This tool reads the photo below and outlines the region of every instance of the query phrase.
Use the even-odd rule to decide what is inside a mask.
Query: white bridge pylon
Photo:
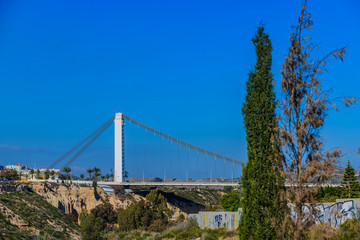
[[[65,159],[69,157],[71,158],[65,163],[63,168],[70,166],[108,127],[114,123],[114,182],[119,183],[125,182],[125,129],[124,124],[125,120],[145,130],[170,142],[178,145],[178,155],[181,146],[189,150],[193,150],[196,154],[200,153],[205,155],[205,158],[210,157],[214,158],[215,162],[220,160],[226,162],[239,165],[243,162],[236,159],[225,156],[196,146],[164,133],[145,124],[122,113],[116,113],[114,117],[112,117],[68,151],[47,167],[47,169],[51,169]],[[210,172],[210,179],[211,177],[211,170]],[[165,171],[164,173],[164,180],[165,178]]]
[[[204,149],[188,143],[164,133],[142,123],[122,113],[116,113],[114,120],[114,130],[115,142],[114,169],[114,182],[122,183],[125,179],[125,146],[124,119],[152,133],[170,141],[179,145],[195,151],[197,153],[201,153],[207,156],[215,157],[215,160],[222,160],[225,162],[230,162],[234,165],[240,165],[241,161],[218,154],[214,152],[210,151]]]
[[[115,144],[114,151],[114,181],[117,182],[122,182],[125,178],[125,160],[124,129],[124,123],[123,114],[121,113],[116,113],[114,120],[114,146]]]

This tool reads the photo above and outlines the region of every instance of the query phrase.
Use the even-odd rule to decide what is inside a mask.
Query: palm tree
[[[31,176],[32,179],[34,174],[34,169],[31,169],[29,172]]]
[[[64,167],[63,170],[66,174],[66,179],[69,180],[69,173],[71,172],[71,168],[69,167]]]
[[[26,172],[25,177],[26,182],[27,181],[29,176]]]
[[[84,179],[84,174],[80,174],[81,181],[82,180]]]
[[[40,177],[40,170],[38,168],[36,171],[36,178],[39,179]]]
[[[51,170],[50,173],[51,178],[53,179],[54,174],[55,176],[55,171],[53,170]]]
[[[44,174],[45,175],[45,179],[49,179],[50,175],[50,171],[47,169]]]
[[[55,171],[55,176],[56,176],[60,177],[61,173],[59,170],[57,171]]]
[[[110,175],[108,174],[110,173],[106,174],[106,180],[109,181]]]
[[[101,176],[101,170],[99,168],[95,167],[94,166],[93,172],[94,170],[95,181],[97,181],[98,177]]]
[[[89,180],[91,180],[91,174],[95,171],[91,168],[89,168],[88,170],[87,168],[87,173],[89,173]]]

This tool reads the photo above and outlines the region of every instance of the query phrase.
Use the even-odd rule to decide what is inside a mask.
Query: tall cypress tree
[[[272,58],[272,45],[268,34],[265,33],[263,25],[259,25],[252,41],[255,46],[257,59],[254,69],[249,72],[249,78],[246,84],[247,88],[247,92],[242,110],[243,114],[246,133],[248,162],[243,166],[242,185],[243,194],[242,211],[239,228],[240,239],[279,239],[281,234],[274,227],[277,223],[279,228],[284,217],[284,212],[286,208],[286,203],[282,201],[281,195],[284,189],[284,179],[277,140],[277,119],[275,111],[276,107],[275,93],[273,87],[274,80],[271,72]]]
[[[347,166],[345,169],[342,182],[341,183],[342,193],[343,197],[348,198],[356,198],[360,196],[360,185],[358,180],[356,176],[355,175],[355,171],[353,167],[351,165],[349,160]]]

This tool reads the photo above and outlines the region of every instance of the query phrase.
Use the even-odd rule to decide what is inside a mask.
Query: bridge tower
[[[125,179],[125,157],[124,126],[124,121],[123,114],[121,113],[116,113],[114,121],[115,137],[115,142],[114,151],[115,149],[114,158],[115,165],[114,168],[114,182],[123,182]]]

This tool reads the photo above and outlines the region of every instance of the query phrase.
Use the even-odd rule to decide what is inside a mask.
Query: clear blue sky
[[[277,85],[276,89],[279,97],[279,72],[289,45],[290,26],[296,24],[300,1],[96,1],[0,0],[0,7],[0,164],[20,163],[45,167],[118,111],[186,141],[241,160],[246,160],[246,144],[241,113],[248,71],[255,62],[255,54],[251,39],[260,21],[264,22],[273,44],[273,71]],[[360,84],[359,58],[360,54],[360,2],[356,0],[324,1],[309,1],[309,10],[313,15],[315,25],[311,34],[314,41],[320,44],[319,54],[344,46],[349,48],[344,62],[331,62],[328,66],[329,72],[323,75],[324,88],[334,88],[334,96],[343,95],[359,96]],[[337,113],[331,113],[322,133],[327,140],[326,148],[337,146],[356,148],[360,146],[360,106]],[[78,173],[87,167],[100,166],[106,171],[113,167],[113,129],[111,128],[102,136],[72,165]],[[349,156],[354,166],[359,167],[359,157]],[[156,168],[157,162],[146,167],[148,171]],[[129,136],[128,146],[134,145],[134,138]]]

